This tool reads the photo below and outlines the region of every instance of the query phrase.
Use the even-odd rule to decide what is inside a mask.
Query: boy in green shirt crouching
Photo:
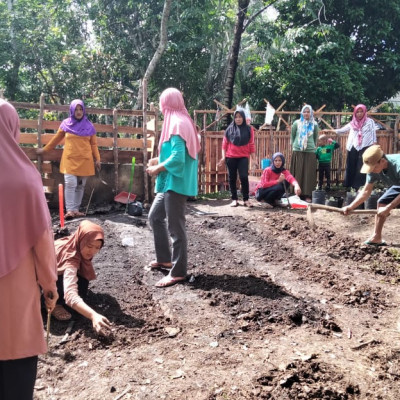
[[[337,142],[323,134],[318,138],[320,146],[316,149],[316,156],[318,160],[318,170],[319,174],[318,179],[318,189],[322,191],[322,186],[325,174],[327,183],[326,190],[330,190],[331,180],[331,162],[334,150],[340,147]]]

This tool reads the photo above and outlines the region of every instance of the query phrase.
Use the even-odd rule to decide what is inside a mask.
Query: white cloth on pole
[[[267,104],[265,118],[265,124],[267,125],[271,125],[273,118],[275,114],[275,110],[269,102]]]

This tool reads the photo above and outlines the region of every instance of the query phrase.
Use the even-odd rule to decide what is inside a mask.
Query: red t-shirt
[[[241,146],[237,146],[232,143],[227,139],[225,135],[224,136],[222,145],[222,149],[225,150],[225,158],[237,158],[248,157],[255,152],[254,135],[254,129],[251,125],[250,133],[251,131],[250,139],[247,145]]]

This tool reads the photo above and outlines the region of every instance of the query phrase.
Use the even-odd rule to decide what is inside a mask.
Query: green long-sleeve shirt
[[[299,137],[300,133],[298,128],[298,124],[301,120],[297,120],[293,123],[291,133],[291,138],[292,150],[294,151],[315,152],[316,148],[316,144],[318,139],[318,137],[319,128],[316,122],[314,125],[313,134],[309,135],[307,139],[307,146],[305,150],[301,150],[299,143]]]
[[[334,150],[339,147],[339,145],[336,141],[332,141],[331,143],[324,146],[317,147],[316,154],[319,163],[326,164],[332,163],[331,162]]]
[[[167,170],[159,173],[156,180],[155,190],[157,193],[170,191],[189,196],[196,196],[198,192],[198,160],[190,157],[186,147],[186,142],[178,135],[172,135],[169,141],[162,143],[159,159],[159,163],[163,165]]]

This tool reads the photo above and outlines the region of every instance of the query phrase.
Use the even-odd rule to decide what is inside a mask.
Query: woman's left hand
[[[100,171],[101,167],[101,162],[98,160],[95,161],[95,166],[98,171]]]
[[[49,312],[52,312],[54,309],[59,296],[56,290],[55,294],[53,291],[47,291],[49,292],[44,292],[44,296],[46,308]]]
[[[295,185],[294,187],[294,191],[297,196],[300,196],[301,194],[301,189],[299,185]]]

